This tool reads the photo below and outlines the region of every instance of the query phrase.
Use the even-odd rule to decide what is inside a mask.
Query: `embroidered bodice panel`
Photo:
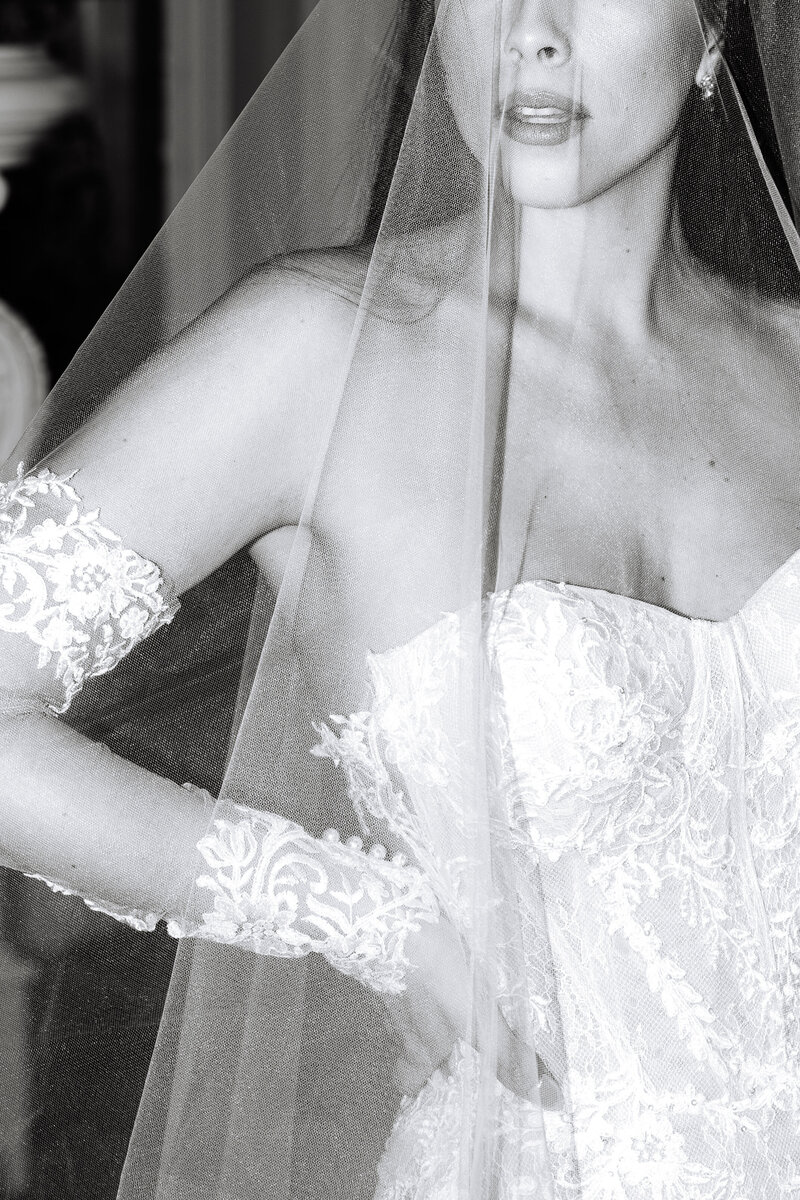
[[[503,867],[511,929],[502,949],[505,1001],[512,1024],[520,1002],[533,1017],[537,1048],[563,1081],[565,1109],[544,1114],[544,1131],[558,1200],[756,1200],[800,1194],[800,555],[779,571],[735,617],[721,624],[692,620],[634,600],[588,589],[533,581],[488,599],[484,625],[491,684],[490,755],[495,761],[492,804],[508,854]],[[374,705],[323,733],[322,749],[348,771],[351,796],[365,823],[378,815],[415,844],[456,920],[469,863],[459,859],[459,807],[465,784],[447,725],[448,690],[458,672],[459,617],[448,616],[408,645],[373,658]],[[380,1200],[454,1199],[468,1050],[459,1046],[449,1066],[402,1108],[381,1168]],[[543,1195],[536,1181],[541,1128],[533,1111],[508,1093],[502,1106],[503,1146],[498,1172],[504,1199]]]

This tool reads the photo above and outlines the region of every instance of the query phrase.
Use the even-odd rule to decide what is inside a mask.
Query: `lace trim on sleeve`
[[[376,844],[366,854],[358,837],[341,844],[338,832],[330,830],[319,840],[298,825],[273,814],[236,805],[237,820],[215,820],[212,831],[196,846],[211,871],[196,878],[196,887],[213,894],[213,907],[191,922],[90,898],[42,875],[26,873],[26,877],[42,881],[56,893],[81,897],[91,910],[112,917],[142,932],[152,932],[160,920],[167,920],[167,932],[174,938],[195,937],[242,948],[261,955],[294,958],[320,952],[339,972],[354,977],[365,986],[382,993],[402,993],[410,966],[404,949],[408,936],[440,918],[439,904],[427,878],[400,853],[388,860],[385,848]],[[187,788],[209,798],[208,794],[186,783]]]
[[[63,696],[47,704],[52,713],[64,713],[86,679],[111,671],[132,649],[162,625],[171,622],[179,608],[175,590],[156,565],[122,544],[120,537],[99,523],[99,511],[82,511],[82,500],[70,483],[74,473],[59,476],[47,469],[28,475],[20,463],[15,481],[0,487],[0,587],[7,597],[0,605],[0,631],[24,634],[38,647],[37,669],[49,669],[63,688]],[[39,519],[41,504],[52,514]]]
[[[215,820],[214,831],[197,845],[212,872],[198,877],[197,886],[213,893],[213,908],[202,915],[199,924],[186,927],[173,920],[167,927],[171,937],[197,937],[242,947],[263,955],[293,958],[320,952],[338,971],[351,976],[373,990],[386,993],[402,993],[410,966],[404,950],[408,935],[439,919],[438,901],[425,876],[399,853],[388,861],[384,846],[375,846],[366,854],[358,837],[341,844],[337,831],[330,829],[322,839],[313,838],[303,828],[276,815],[236,806],[240,820]]]

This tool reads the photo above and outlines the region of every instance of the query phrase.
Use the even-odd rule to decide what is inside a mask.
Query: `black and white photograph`
[[[0,1200],[800,1200],[800,6],[793,0],[0,0]]]

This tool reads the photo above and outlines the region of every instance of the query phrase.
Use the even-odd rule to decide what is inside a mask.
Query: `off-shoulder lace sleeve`
[[[167,933],[176,938],[199,938],[237,947],[262,955],[295,958],[319,952],[338,970],[377,992],[402,993],[410,966],[405,951],[407,937],[439,919],[439,903],[425,875],[398,853],[390,860],[384,847],[376,844],[366,853],[359,837],[343,843],[333,829],[318,840],[298,825],[272,814],[236,805],[234,820],[218,819],[197,846],[205,868],[195,881],[199,896],[208,891],[214,899],[198,906],[206,911],[192,917],[130,909],[82,895],[89,907],[142,931],[153,931],[160,920],[167,920]],[[81,896],[66,884],[31,874],[56,892]],[[189,784],[183,785],[213,805],[212,797]]]
[[[59,476],[46,468],[29,475],[20,463],[15,480],[0,487],[0,632],[20,634],[36,647],[37,692],[52,713],[64,713],[86,679],[109,671],[139,643],[161,626],[172,620],[179,607],[174,587],[156,565],[123,544],[120,537],[100,523],[98,510],[86,511],[69,475]]]
[[[196,923],[169,922],[168,931],[173,937],[196,937],[238,946],[263,955],[294,958],[320,952],[339,972],[352,976],[376,992],[402,993],[410,965],[404,952],[408,935],[439,919],[439,904],[427,878],[400,853],[389,859],[385,847],[376,844],[367,854],[359,837],[342,843],[336,830],[328,830],[321,840],[310,835],[300,826],[276,815],[236,805],[236,820],[215,820],[213,831],[197,845],[210,870],[197,878],[197,887],[213,894],[213,905]]]

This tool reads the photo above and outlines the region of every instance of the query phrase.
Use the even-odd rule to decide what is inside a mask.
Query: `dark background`
[[[0,297],[26,319],[44,347],[52,383],[57,379],[191,180],[309,11],[315,0],[0,0],[0,44],[45,44],[53,58],[86,81],[88,108],[60,121],[40,138],[26,164],[4,172],[11,195],[0,215]],[[0,1197],[33,1200],[113,1200],[165,997],[175,945],[164,934],[140,935],[70,899],[53,896],[44,886],[3,871],[0,978],[0,1053],[22,1065],[0,1090]],[[248,588],[254,584],[253,567],[242,555],[186,597],[170,635],[181,639],[179,671],[166,668],[156,678],[136,654],[77,701],[67,719],[90,736],[180,783],[187,779],[214,792],[221,779],[225,742],[246,635]],[[213,629],[208,624],[207,589],[215,592],[214,610],[226,614]]]
[[[316,0],[0,0],[0,43],[44,42],[53,57],[86,80],[90,98],[88,112],[64,120],[42,137],[29,164],[5,173],[11,186],[10,202],[0,216],[0,295],[30,321],[46,348],[55,380],[101,312],[313,5]]]

